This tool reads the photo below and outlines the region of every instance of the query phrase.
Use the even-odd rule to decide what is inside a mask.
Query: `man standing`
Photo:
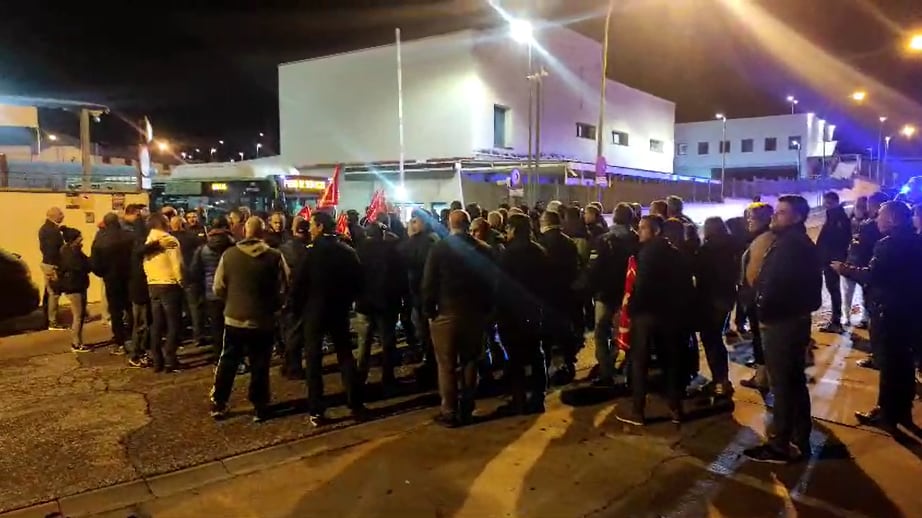
[[[91,249],[91,264],[93,272],[104,281],[105,293],[111,320],[111,327],[113,335],[113,344],[109,351],[115,354],[125,354],[124,347],[127,341],[130,321],[126,323],[125,318],[130,316],[130,303],[129,290],[131,271],[132,236],[122,228],[117,213],[107,213],[103,219],[104,226],[95,236]]]
[[[548,279],[551,303],[545,316],[545,323],[548,327],[545,333],[552,347],[556,347],[558,353],[562,356],[563,362],[558,374],[554,376],[554,382],[560,384],[570,383],[575,376],[576,353],[582,344],[583,332],[574,328],[572,315],[575,307],[579,306],[580,302],[574,287],[576,281],[580,274],[581,261],[577,247],[573,240],[561,231],[561,218],[558,213],[547,210],[541,216],[541,236],[538,242],[547,252],[552,268],[551,275]],[[549,356],[553,351],[545,350]]]
[[[365,410],[359,390],[356,366],[352,351],[349,315],[353,304],[362,290],[363,273],[355,251],[340,240],[335,231],[335,222],[332,216],[325,212],[316,212],[311,216],[309,230],[311,238],[303,263],[294,276],[289,304],[292,310],[301,314],[303,318],[309,416],[310,424],[317,426],[323,423],[325,410],[323,379],[322,378],[323,338],[327,333],[331,336],[337,357],[348,406],[356,417],[362,418]]]
[[[531,222],[527,216],[515,213],[508,220],[509,238],[506,248],[500,259],[501,280],[497,291],[498,301],[497,318],[500,335],[509,357],[507,376],[511,401],[496,411],[502,415],[515,415],[544,412],[544,400],[547,383],[546,363],[540,343],[540,327],[542,310],[547,301],[547,295],[543,290],[551,268],[546,252],[531,236]],[[531,368],[530,378],[526,376],[526,367]]]
[[[280,370],[283,377],[292,380],[304,380],[306,375],[303,364],[304,342],[303,316],[298,312],[293,312],[291,307],[285,307],[283,311],[285,357]],[[292,279],[302,266],[307,253],[307,247],[310,241],[310,222],[299,216],[294,217],[292,238],[281,245],[279,249],[292,273]]]
[[[441,400],[441,411],[434,421],[446,427],[455,427],[469,423],[474,409],[474,395],[477,384],[477,360],[482,352],[483,336],[494,295],[495,264],[489,247],[469,234],[470,216],[462,210],[453,210],[449,216],[450,235],[433,246],[427,262],[421,288],[425,315],[430,319],[430,326],[438,367],[438,381]],[[459,381],[458,371],[459,365],[461,373]]]
[[[55,291],[53,287],[57,280],[57,271],[60,261],[60,251],[64,243],[61,229],[64,216],[60,208],[52,207],[46,212],[46,220],[40,228],[38,232],[39,245],[42,256],[42,262],[40,266],[44,277],[45,285],[44,301],[43,305],[47,320],[49,330],[68,330],[58,323],[58,304],[60,294]]]
[[[224,344],[215,375],[211,414],[216,419],[224,417],[238,367],[244,357],[248,358],[251,372],[249,399],[254,408],[253,422],[260,422],[269,418],[270,388],[269,376],[275,324],[287,293],[289,272],[281,253],[267,245],[262,239],[266,229],[263,220],[253,216],[245,224],[245,239],[227,249],[220,259],[214,278],[214,293],[225,301],[224,318],[225,327]]]
[[[265,241],[270,247],[278,249],[283,244],[291,238],[291,233],[286,227],[286,222],[285,215],[280,212],[273,212],[269,217],[267,233],[266,232]]]
[[[681,197],[674,195],[669,195],[666,200],[666,219],[677,219],[684,225],[694,225],[694,222],[688,216],[684,214],[684,202]]]
[[[833,262],[841,262],[845,260],[852,234],[850,220],[839,200],[839,196],[831,191],[824,194],[823,199],[823,204],[826,211],[826,219],[822,227],[817,240],[817,246],[823,268],[823,275],[826,288],[830,296],[832,309],[831,320],[821,327],[820,331],[828,333],[842,333],[844,329],[842,325],[842,299],[840,277],[829,264]]]
[[[588,285],[594,288],[595,310],[594,336],[598,366],[598,376],[593,382],[594,386],[609,387],[614,385],[614,348],[612,343],[614,315],[621,309],[624,296],[628,259],[637,253],[639,243],[637,234],[631,227],[634,215],[631,206],[625,203],[616,205],[613,217],[613,223],[608,232],[600,237],[597,242],[597,257],[590,264]]]
[[[424,316],[421,287],[426,263],[432,248],[439,240],[438,236],[432,229],[430,222],[433,218],[421,210],[415,210],[412,215],[408,229],[409,239],[400,245],[404,263],[407,269],[410,299],[412,307],[412,314],[424,360],[416,372],[417,381],[424,385],[435,382],[436,374],[436,362],[428,319]]]
[[[882,238],[876,222],[878,212],[882,204],[889,200],[888,196],[881,192],[877,192],[868,197],[868,210],[867,217],[860,224],[848,251],[846,263],[862,268],[867,267],[873,254],[874,245]],[[871,337],[871,356],[858,361],[859,366],[869,368],[877,368],[874,361],[875,349],[875,341],[873,337],[873,330],[869,330]],[[868,299],[868,285],[862,285],[862,291],[865,309],[864,317],[868,317],[866,307],[873,302]],[[864,318],[856,327],[860,329],[867,329],[869,322]]]
[[[898,424],[913,428],[911,412],[915,388],[913,346],[917,341],[918,320],[922,304],[922,272],[918,269],[922,261],[922,238],[913,232],[910,210],[901,202],[885,202],[880,209],[876,222],[883,237],[875,246],[872,258],[867,267],[859,267],[834,261],[830,266],[836,271],[869,287],[871,328],[879,342],[875,357],[880,369],[878,404],[868,412],[856,412],[856,417],[861,424],[877,426],[891,433],[895,432]]]
[[[148,219],[149,232],[146,242],[147,247],[159,242],[163,250],[144,257],[143,266],[147,280],[151,303],[152,320],[151,333],[151,347],[153,364],[155,372],[179,372],[179,366],[176,352],[178,348],[183,294],[182,287],[182,273],[183,263],[178,241],[166,231],[168,223],[166,218],[159,214],[152,214]],[[165,344],[161,342],[165,334]]]
[[[744,450],[744,455],[757,462],[788,463],[808,458],[810,454],[809,438],[811,430],[810,398],[805,373],[805,362],[811,334],[811,313],[821,306],[822,268],[816,246],[807,234],[805,224],[810,209],[806,200],[799,195],[780,196],[770,227],[776,238],[766,252],[755,283],[756,293],[756,308],[761,328],[765,360],[772,392],[774,396],[773,417],[774,433],[764,445]]]
[[[739,300],[737,310],[742,312],[749,321],[752,338],[753,357],[752,361],[755,371],[751,378],[741,380],[741,386],[762,391],[769,391],[768,375],[765,365],[761,334],[757,312],[755,309],[756,301],[755,284],[758,273],[761,269],[766,252],[777,236],[769,230],[774,211],[772,206],[765,203],[757,202],[750,205],[746,211],[748,233],[750,242],[741,259],[741,272],[738,293]]]
[[[214,280],[218,265],[224,252],[234,244],[227,219],[223,217],[215,219],[208,234],[206,243],[198,248],[193,255],[192,262],[188,269],[190,276],[189,282],[199,284],[204,295],[205,311],[209,324],[208,328],[215,364],[219,358],[223,348],[224,332],[224,301],[213,292]]]
[[[131,235],[132,243],[128,291],[132,309],[131,316],[132,337],[127,352],[129,356],[128,363],[129,367],[136,368],[147,367],[149,363],[147,354],[150,348],[150,327],[151,317],[150,298],[146,275],[143,267],[148,231],[145,221],[146,207],[140,204],[130,204],[126,207],[124,218],[125,230]]]
[[[187,311],[187,315],[192,328],[194,342],[199,346],[205,345],[204,334],[204,290],[198,279],[190,275],[189,268],[192,264],[195,252],[204,242],[193,232],[185,227],[185,222],[180,216],[174,216],[170,221],[171,235],[177,239],[182,256],[183,266],[183,279],[184,305]]]

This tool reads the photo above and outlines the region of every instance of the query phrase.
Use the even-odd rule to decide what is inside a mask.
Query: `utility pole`
[[[603,141],[604,137],[604,126],[606,99],[609,37],[611,18],[614,6],[614,0],[610,0],[609,2],[605,20],[602,52],[599,117],[597,131],[597,164],[604,163]],[[596,171],[597,201],[602,202],[602,190],[599,181],[599,175],[603,173]],[[607,169],[603,175],[607,180]]]

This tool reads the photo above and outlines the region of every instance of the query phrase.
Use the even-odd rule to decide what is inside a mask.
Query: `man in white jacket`
[[[178,240],[168,233],[168,223],[166,218],[160,214],[153,214],[148,218],[149,234],[146,243],[159,242],[163,249],[157,253],[144,257],[143,266],[147,279],[151,303],[152,320],[151,331],[151,352],[154,372],[177,372],[180,368],[176,354],[180,330],[183,292],[182,287],[182,256]]]

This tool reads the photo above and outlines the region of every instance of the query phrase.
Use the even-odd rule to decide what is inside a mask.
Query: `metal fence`
[[[107,192],[111,193],[128,192],[140,192],[136,176],[103,174],[93,174],[88,177],[63,173],[27,173],[11,172],[4,174],[0,174],[0,190],[13,191],[54,192]]]

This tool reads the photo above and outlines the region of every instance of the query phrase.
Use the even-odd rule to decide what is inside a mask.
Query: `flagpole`
[[[395,28],[397,67],[398,124],[399,148],[399,183],[401,196],[406,193],[405,186],[405,154],[404,131],[403,102],[402,52],[401,45],[401,32],[400,28]]]

